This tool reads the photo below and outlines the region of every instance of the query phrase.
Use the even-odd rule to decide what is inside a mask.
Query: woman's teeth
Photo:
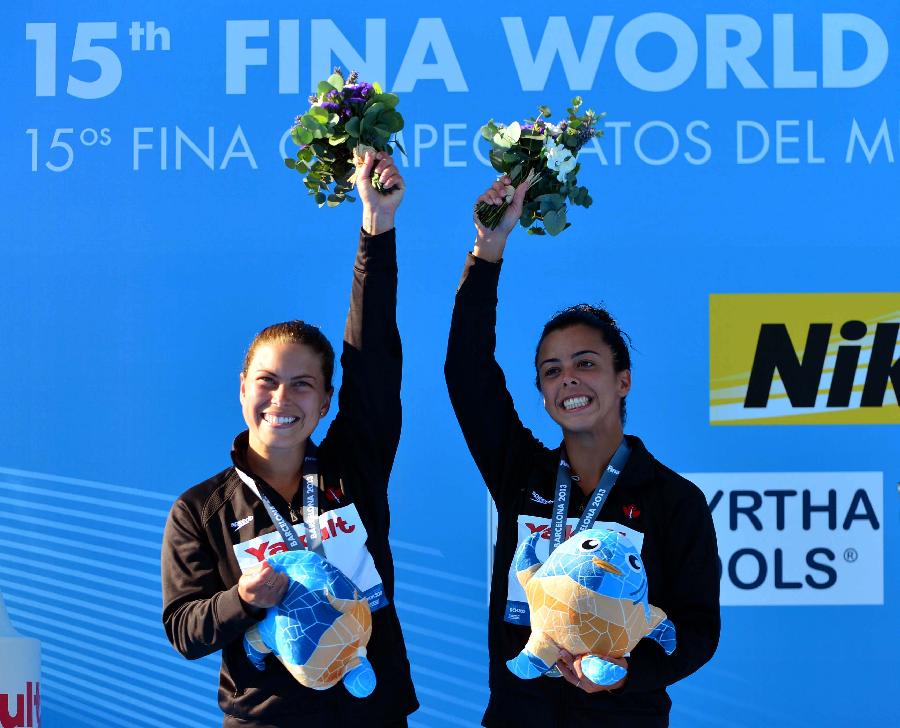
[[[273,415],[267,414],[263,414],[263,419],[270,424],[283,425],[292,424],[297,421],[298,417],[286,417]]]
[[[562,404],[566,410],[573,410],[585,406],[589,403],[589,398],[586,396],[578,396],[565,399]]]

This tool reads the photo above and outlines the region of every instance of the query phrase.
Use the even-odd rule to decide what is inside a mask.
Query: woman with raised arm
[[[493,231],[476,222],[476,243],[466,262],[454,306],[445,370],[451,401],[471,453],[499,512],[489,615],[490,697],[482,724],[487,727],[540,726],[631,728],[667,726],[671,702],[665,688],[695,671],[713,657],[720,630],[717,546],[710,512],[701,490],[654,459],[638,437],[624,435],[625,401],[631,387],[630,351],[614,319],[603,309],[581,304],[558,313],[544,326],[535,355],[536,382],[548,414],[561,428],[562,445],[548,449],[521,423],[494,354],[498,280],[507,237],[521,215],[525,184],[519,186],[500,224]],[[594,526],[624,532],[641,553],[649,585],[649,602],[665,611],[677,631],[677,648],[668,657],[658,643],[645,638],[625,657],[602,656],[626,669],[625,677],[609,687],[592,683],[581,670],[582,656],[563,652],[551,675],[523,681],[505,665],[522,651],[530,635],[528,603],[511,565],[518,542],[541,530],[537,556],[547,558],[555,512],[560,533]],[[511,180],[501,177],[477,201],[501,205]],[[585,509],[595,509],[596,524],[583,522]]]
[[[333,348],[318,328],[297,320],[266,327],[250,344],[240,376],[240,400],[247,429],[235,438],[231,453],[232,466],[179,496],[168,517],[162,551],[163,621],[169,641],[188,660],[222,651],[218,697],[226,727],[284,728],[302,725],[407,726],[406,716],[418,708],[398,617],[393,604],[394,571],[389,543],[388,482],[400,434],[401,345],[396,323],[397,273],[394,216],[405,190],[403,181],[389,154],[365,155],[357,191],[363,204],[363,221],[355,264],[341,363],[343,371],[336,417],[317,448],[310,437],[332,404]],[[277,660],[269,659],[263,672],[252,665],[243,646],[244,633],[259,622],[267,608],[278,604],[288,587],[288,576],[273,569],[265,558],[286,549],[292,532],[276,529],[275,521],[289,522],[300,543],[320,537],[322,543],[313,545],[363,591],[372,611],[372,633],[367,652],[378,683],[369,698],[352,697],[341,684],[322,691],[303,687]],[[378,194],[369,182],[374,171],[391,194]]]

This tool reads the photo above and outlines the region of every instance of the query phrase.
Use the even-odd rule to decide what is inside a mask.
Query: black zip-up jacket
[[[617,522],[643,534],[642,557],[647,573],[650,603],[664,610],[676,626],[677,648],[670,657],[653,640],[641,639],[628,658],[628,675],[623,689],[589,695],[560,678],[518,679],[504,664],[523,650],[531,629],[505,621],[509,569],[517,546],[519,518],[550,519],[560,450],[546,448],[520,421],[494,353],[497,295],[500,265],[468,255],[453,312],[445,371],[450,397],[470,451],[490,491],[498,512],[497,540],[494,556],[489,617],[490,699],[482,724],[491,728],[502,726],[582,727],[666,726],[671,703],[664,688],[697,670],[711,658],[717,646],[720,629],[717,547],[711,514],[701,490],[654,459],[637,437],[628,436],[632,454],[598,516],[598,521]],[[587,499],[574,487],[568,517],[579,517]]]
[[[400,385],[401,375],[401,345],[396,323],[397,270],[394,230],[376,236],[360,235],[341,361],[343,376],[338,398],[338,413],[318,448],[320,513],[353,504],[368,536],[365,546],[372,557],[390,604],[373,612],[373,630],[367,653],[376,673],[377,685],[372,695],[363,699],[352,697],[341,684],[322,692],[302,687],[276,659],[269,657],[265,672],[256,671],[244,654],[243,633],[266,613],[241,601],[236,587],[241,574],[233,546],[276,530],[264,506],[231,467],[183,493],[173,505],[166,526],[162,551],[163,621],[169,641],[189,660],[219,651],[223,653],[218,696],[227,724],[277,728],[327,720],[329,725],[379,725],[402,719],[418,707],[398,617],[393,604],[394,570],[388,537],[390,522],[386,492],[401,429]],[[235,465],[252,477],[282,514],[301,512],[299,500],[291,505],[246,468],[247,433],[237,436],[233,452]]]

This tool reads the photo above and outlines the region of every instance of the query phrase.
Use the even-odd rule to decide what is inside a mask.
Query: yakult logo
[[[541,539],[546,540],[550,540],[551,530],[548,524],[542,523],[536,523],[525,521],[524,523],[531,535],[541,532]],[[574,533],[574,529],[577,524],[573,519],[569,519],[570,523],[565,527],[564,540],[569,539]],[[631,539],[631,532],[627,533],[624,531],[610,528],[609,530],[614,530],[622,536]],[[596,524],[592,527],[597,528],[602,527]]]
[[[274,533],[256,540],[262,541],[254,545],[245,544],[244,552],[254,557],[260,562],[264,561],[269,556],[288,550],[288,546],[282,541],[277,533]],[[323,542],[342,533],[347,534],[353,533],[356,529],[356,524],[350,524],[343,518],[339,516],[335,518],[329,518],[325,527],[321,531],[321,538]],[[307,535],[299,535],[299,541],[303,549],[307,548]],[[269,540],[261,540],[265,537]]]
[[[24,692],[12,694],[6,693],[0,693],[0,728],[40,728],[41,724],[40,705],[40,682],[27,682],[24,688]]]
[[[685,475],[705,492],[716,525],[721,569],[721,603],[733,606],[883,604],[883,546],[882,473],[705,473]]]

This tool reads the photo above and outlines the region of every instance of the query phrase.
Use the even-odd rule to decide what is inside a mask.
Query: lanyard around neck
[[[324,557],[324,552],[318,518],[318,472],[317,449],[312,441],[307,442],[301,476],[303,484],[302,516],[306,532],[307,548]],[[302,550],[303,548],[291,524],[283,516],[267,496],[258,487],[255,481],[238,468],[237,472],[241,478],[260,500],[263,504],[286,546],[290,550]]]
[[[630,455],[630,449],[624,437],[603,473],[601,478],[573,533],[573,535],[592,527],[605,501],[616,482]],[[573,487],[570,467],[564,444],[560,452],[560,462],[558,468],[552,516],[550,551],[555,550],[565,539],[565,529],[571,492]]]

